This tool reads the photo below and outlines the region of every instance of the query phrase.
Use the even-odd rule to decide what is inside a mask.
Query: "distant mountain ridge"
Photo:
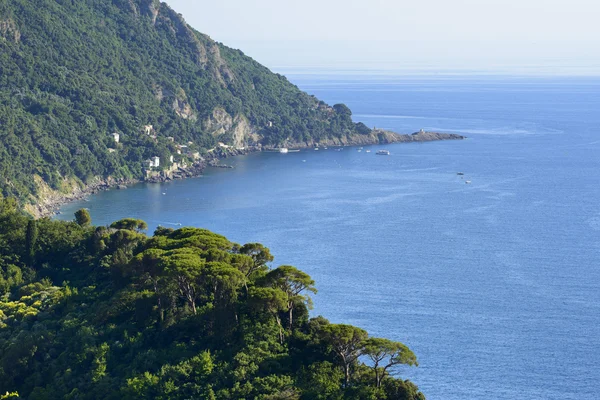
[[[237,148],[328,142],[335,143],[370,142],[380,137],[362,123],[353,123],[349,108],[341,104],[330,106],[303,92],[281,75],[273,73],[241,52],[224,46],[190,27],[180,15],[159,0],[35,0],[12,0],[0,4],[0,175],[0,188],[4,196],[14,196],[27,203],[36,203],[43,191],[71,192],[74,186],[85,186],[99,178],[119,180],[142,180],[149,168],[161,169],[193,162],[221,143]],[[155,157],[162,161],[159,166],[149,167],[148,160]]]

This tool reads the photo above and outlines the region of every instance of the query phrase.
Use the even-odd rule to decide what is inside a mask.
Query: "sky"
[[[308,0],[296,1],[274,0],[165,0],[168,4],[183,16],[194,28],[231,47],[237,48],[271,68],[312,68],[426,70],[436,71],[453,70],[499,71],[504,70],[539,71],[565,71],[600,74],[600,0]]]

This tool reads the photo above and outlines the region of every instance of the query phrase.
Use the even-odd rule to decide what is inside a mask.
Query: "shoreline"
[[[462,140],[467,138],[461,135],[432,132],[418,132],[411,134],[398,134],[393,132],[374,129],[370,135],[361,135],[357,134],[344,137],[324,140],[318,142],[312,141],[303,143],[291,142],[285,142],[279,147],[250,147],[243,150],[235,149],[218,149],[212,152],[210,157],[200,160],[188,168],[180,168],[174,173],[168,174],[163,171],[157,176],[153,176],[149,179],[115,179],[111,177],[103,178],[97,178],[95,182],[75,189],[70,193],[66,194],[54,191],[45,199],[40,202],[31,205],[27,211],[37,219],[49,217],[59,214],[59,209],[66,204],[84,199],[99,192],[112,189],[125,190],[130,186],[140,183],[157,183],[202,176],[204,171],[207,167],[226,168],[234,168],[228,165],[218,164],[221,160],[231,157],[266,151],[277,151],[282,147],[293,149],[307,149],[319,146],[346,147],[369,145],[380,145],[400,143],[419,143],[448,140]]]

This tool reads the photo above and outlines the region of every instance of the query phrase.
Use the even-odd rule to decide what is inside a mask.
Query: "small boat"
[[[317,147],[315,147],[314,150],[317,151],[320,149]]]
[[[465,174],[462,172],[457,172],[457,175],[462,176]]]
[[[390,155],[390,152],[387,150],[379,150],[375,153],[378,155]]]
[[[306,160],[302,160],[302,162],[306,162]]]
[[[469,180],[465,181],[465,184],[471,184],[471,182],[472,181]]]
[[[288,148],[280,148],[279,151],[280,153],[285,154],[289,152]]]
[[[324,150],[327,150],[328,148],[329,147],[324,147]]]
[[[370,150],[366,150],[366,153],[370,153],[372,151]]]
[[[360,149],[358,149],[358,152],[362,152],[362,150]]]

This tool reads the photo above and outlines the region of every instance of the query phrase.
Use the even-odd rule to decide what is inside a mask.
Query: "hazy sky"
[[[418,0],[404,1],[382,0],[310,0],[296,1],[274,0],[166,0],[168,4],[183,15],[192,26],[216,40],[241,50],[270,67],[295,66],[402,69],[411,68],[454,69],[482,69],[564,67],[595,69],[600,66],[600,0]]]

